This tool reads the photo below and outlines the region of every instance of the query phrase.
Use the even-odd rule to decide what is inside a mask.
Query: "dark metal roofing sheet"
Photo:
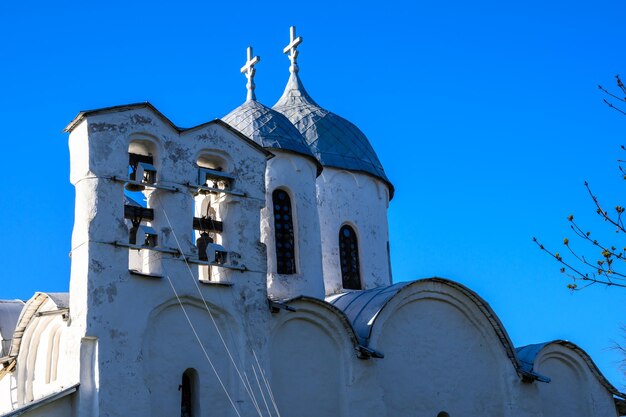
[[[222,120],[248,137],[258,144],[265,148],[291,151],[312,158],[319,166],[319,163],[309,148],[303,136],[289,120],[282,114],[270,108],[255,100],[249,100],[222,118]]]
[[[0,357],[8,356],[10,346],[14,331],[18,320],[25,303],[20,300],[0,300]]]
[[[360,343],[366,346],[368,345],[372,327],[374,320],[378,314],[391,298],[400,290],[413,282],[402,282],[384,287],[379,287],[367,290],[347,292],[329,300],[331,304],[343,311],[351,323],[359,339]]]
[[[69,308],[69,300],[70,296],[69,292],[65,292],[63,293],[46,293],[51,300],[55,303],[58,309]]]
[[[540,352],[549,345],[560,345],[575,351],[583,360],[588,366],[590,370],[602,385],[613,395],[622,399],[626,399],[626,394],[619,391],[608,381],[588,354],[582,348],[571,342],[564,340],[553,340],[553,341],[536,344],[533,344],[515,348],[519,360],[522,367],[525,371],[534,373],[534,367],[536,359]]]
[[[524,370],[528,372],[532,372],[534,367],[534,363],[535,359],[538,354],[548,343],[541,343],[537,344],[533,344],[515,348],[520,364]]]

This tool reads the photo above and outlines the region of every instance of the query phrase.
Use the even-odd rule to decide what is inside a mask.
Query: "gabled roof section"
[[[564,340],[557,339],[552,341],[541,343],[528,345],[516,348],[516,352],[522,366],[526,371],[534,372],[534,368],[535,362],[541,351],[551,345],[558,345],[563,346],[576,352],[587,365],[592,373],[600,383],[603,386],[613,395],[623,400],[626,400],[626,394],[619,391],[606,379],[592,359],[582,348],[571,342]]]
[[[54,302],[57,308],[58,309],[62,309],[69,308],[69,303],[70,293],[66,292],[64,293],[46,293],[49,298]]]
[[[27,301],[23,308],[16,325],[11,345],[9,352],[9,356],[14,358],[18,356],[22,338],[25,332],[27,327],[36,316],[42,305],[49,299],[53,301],[58,310],[66,309],[69,308],[69,293],[51,293],[49,294],[37,292],[31,299]]]
[[[387,184],[390,192],[390,198],[393,198],[394,188],[385,173],[383,167],[369,141],[359,128],[347,120],[321,107],[313,100],[304,87],[297,73],[292,72],[283,94],[275,105],[273,109],[285,115],[304,137],[311,150],[324,167],[326,166],[366,173],[380,179]]]
[[[211,125],[217,125],[222,127],[246,141],[249,145],[263,153],[267,157],[271,158],[273,154],[228,124],[219,119],[215,119],[189,128],[183,128],[176,125],[168,118],[149,102],[135,103],[131,104],[114,106],[84,111],[79,112],[77,116],[65,127],[64,132],[71,132],[77,126],[87,117],[97,115],[115,113],[141,109],[147,109],[153,113],[167,125],[177,132],[182,134]]]
[[[362,345],[368,346],[373,326],[383,309],[400,293],[418,285],[430,282],[441,284],[455,289],[465,295],[480,311],[491,326],[502,345],[508,357],[519,376],[523,379],[531,381],[536,380],[546,382],[550,380],[522,366],[510,339],[498,317],[488,304],[477,294],[466,287],[456,282],[438,277],[398,283],[389,286],[357,291],[353,291],[328,297],[327,301],[344,312],[355,330]]]
[[[121,105],[99,108],[90,110],[80,111],[76,117],[64,128],[63,132],[70,132],[87,117],[97,115],[114,113],[145,108],[150,110],[158,116],[163,121],[175,130],[180,131],[186,130],[176,126],[173,122],[164,115],[150,103],[146,101],[144,102]]]

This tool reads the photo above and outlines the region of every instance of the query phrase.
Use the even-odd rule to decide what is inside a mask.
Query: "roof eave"
[[[184,129],[178,127],[169,119],[155,107],[150,102],[146,101],[146,102],[133,103],[129,104],[113,106],[84,111],[80,111],[76,117],[63,129],[63,132],[71,133],[71,131],[87,117],[96,115],[119,112],[144,108],[148,108],[153,112],[167,124],[175,130],[180,132]]]
[[[145,108],[148,109],[174,130],[180,133],[185,133],[215,124],[225,128],[238,136],[244,140],[252,147],[265,154],[268,159],[274,156],[274,155],[228,124],[219,119],[215,119],[189,128],[182,128],[177,126],[154,106],[149,102],[145,102],[114,106],[79,112],[77,116],[65,127],[63,131],[70,133],[87,117],[96,115],[120,112]]]
[[[56,393],[51,394],[38,399],[26,404],[3,415],[3,417],[16,417],[43,406],[51,403],[62,398],[72,394],[76,392],[80,384],[77,383]]]
[[[386,178],[372,173],[368,171],[357,169],[351,169],[343,167],[333,165],[329,164],[325,164],[322,166],[326,167],[349,171],[352,172],[356,172],[364,174],[381,181],[386,185],[389,191],[389,201],[391,201],[395,194],[395,188],[391,182]]]

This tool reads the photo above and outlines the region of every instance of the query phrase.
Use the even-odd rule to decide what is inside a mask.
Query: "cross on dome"
[[[244,74],[248,81],[246,85],[247,89],[247,101],[252,100],[257,100],[254,92],[255,87],[254,80],[255,70],[254,66],[260,61],[260,56],[253,56],[253,49],[251,46],[247,48],[247,61],[244,66],[239,71]]]
[[[297,48],[303,40],[301,36],[296,37],[296,30],[295,26],[290,26],[290,42],[283,50],[284,54],[289,54],[288,57],[291,61],[290,72],[294,73],[298,72],[298,67],[296,62],[298,54]]]

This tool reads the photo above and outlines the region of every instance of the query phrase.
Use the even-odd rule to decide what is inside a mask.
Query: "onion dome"
[[[310,149],[323,166],[333,167],[347,170],[364,172],[382,180],[389,188],[391,199],[395,188],[388,179],[380,162],[374,150],[366,137],[359,128],[347,120],[319,106],[308,94],[298,76],[298,67],[296,63],[297,52],[296,48],[302,40],[301,36],[295,39],[295,28],[292,27],[290,44],[283,51],[288,54],[291,61],[290,70],[291,74],[283,95],[272,108],[285,115],[304,137]]]
[[[317,175],[321,173],[322,167],[309,148],[303,136],[284,115],[268,107],[257,101],[254,92],[254,65],[260,61],[259,57],[252,58],[252,48],[248,47],[248,61],[241,70],[249,80],[247,86],[248,92],[246,102],[241,105],[222,118],[222,120],[245,135],[264,148],[281,150],[295,153],[309,158],[314,161],[317,167]]]

